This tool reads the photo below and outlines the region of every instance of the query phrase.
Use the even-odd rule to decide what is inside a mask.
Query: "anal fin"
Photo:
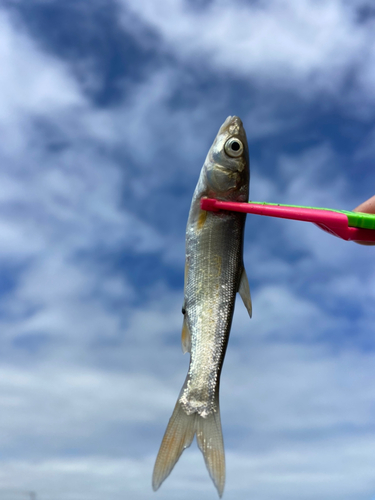
[[[185,313],[183,323],[181,340],[182,342],[182,350],[184,354],[187,352],[191,353],[191,334],[188,326],[187,317]]]

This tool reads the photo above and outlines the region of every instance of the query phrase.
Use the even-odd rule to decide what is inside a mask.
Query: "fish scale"
[[[185,406],[194,409],[194,398],[199,391],[201,395],[200,400],[206,400],[206,405],[198,405],[195,410],[203,416],[209,413],[215,408],[214,400],[218,376],[221,369],[229,334],[233,313],[235,298],[239,286],[240,274],[242,270],[242,248],[240,235],[242,234],[245,220],[243,214],[235,214],[225,215],[211,213],[207,218],[204,226],[200,232],[188,240],[187,247],[191,249],[191,258],[189,262],[188,281],[185,306],[187,311],[189,327],[192,339],[191,358],[187,386],[182,396]],[[215,265],[218,261],[222,263],[219,274]],[[206,257],[200,259],[201,254]],[[203,392],[207,394],[204,399]]]

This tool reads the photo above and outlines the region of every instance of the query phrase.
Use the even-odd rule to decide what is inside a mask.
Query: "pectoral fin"
[[[250,290],[248,279],[246,273],[244,266],[243,268],[239,288],[239,293],[247,310],[251,319],[252,316],[252,304]]]
[[[184,317],[182,332],[182,339],[181,337],[182,345],[182,350],[184,354],[187,352],[191,353],[191,334],[189,329],[186,314]]]

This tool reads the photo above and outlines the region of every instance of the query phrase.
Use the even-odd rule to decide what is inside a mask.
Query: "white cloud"
[[[131,87],[118,109],[97,110],[87,101],[67,65],[47,54],[3,12],[0,18],[0,55],[3,73],[0,79],[6,98],[0,104],[0,126],[6,131],[0,149],[2,168],[0,183],[0,250],[1,262],[19,266],[2,303],[1,329],[2,363],[0,370],[0,448],[6,456],[0,470],[0,485],[36,490],[39,498],[151,498],[150,478],[154,457],[186,372],[189,357],[181,355],[180,343],[182,291],[174,292],[162,281],[146,290],[127,281],[127,268],[114,274],[99,257],[106,252],[152,253],[179,263],[183,258],[183,241],[155,229],[135,208],[132,212],[123,208],[122,187],[130,185],[142,199],[154,194],[156,189],[176,186],[170,175],[188,170],[195,179],[206,152],[208,138],[217,132],[210,128],[221,105],[207,95],[207,106],[175,110],[168,107],[169,98],[177,92],[184,71],[170,64],[151,72],[142,84]],[[261,228],[249,220],[245,259],[250,281],[254,281],[254,320],[238,305],[222,381],[222,415],[227,444],[228,483],[225,498],[314,498],[321,497],[356,499],[374,490],[372,432],[374,356],[354,340],[371,338],[373,286],[371,251],[335,239],[299,222],[265,221]],[[355,26],[350,8],[341,3],[275,2],[253,5],[216,2],[196,13],[184,3],[164,1],[157,6],[146,1],[129,3],[138,16],[161,33],[167,51],[173,50],[181,62],[204,62],[213,69],[242,76],[272,87],[297,88],[305,96],[321,90],[334,94],[372,36],[369,26]],[[261,165],[255,166],[254,189],[258,199],[347,208],[353,201],[339,168],[339,159],[328,143],[296,155],[284,155],[277,163],[275,178],[261,176]],[[216,498],[201,456],[194,445],[185,454],[157,496],[161,498]],[[249,115],[249,135],[263,137],[285,126],[271,103],[264,98]],[[44,338],[43,348],[31,350],[39,335]],[[330,190],[321,190],[322,179],[328,179]],[[360,84],[371,97],[373,91],[362,80]],[[347,304],[356,309],[356,316],[347,314]],[[370,60],[371,42],[362,62]],[[353,349],[347,347],[350,330]],[[343,331],[342,345],[336,340]],[[35,117],[43,122],[39,130]]]
[[[68,67],[56,59],[43,53],[36,44],[25,32],[24,26],[2,9],[0,13],[0,59],[2,70],[0,76],[1,97],[0,102],[0,128],[2,139],[2,154],[10,154],[19,152],[30,146],[27,141],[30,125],[27,120],[28,118],[55,117],[63,118],[67,110],[78,109],[85,105],[85,100],[78,87],[77,83],[70,73]]]
[[[359,494],[369,494],[373,485],[373,466],[372,411],[375,394],[372,382],[375,363],[373,355],[347,351],[335,357],[323,348],[271,344],[266,342],[254,342],[249,338],[248,349],[234,350],[230,344],[222,384],[222,419],[227,451],[227,483],[225,495],[230,499],[253,493],[261,500],[276,492],[283,497],[315,499],[318,492],[328,494],[333,498],[357,499]],[[113,499],[127,494],[136,499],[148,498],[152,494],[149,481],[157,448],[178,392],[171,391],[170,382],[155,375],[118,373],[69,367],[43,366],[35,372],[2,367],[0,393],[3,409],[1,417],[2,449],[7,449],[13,440],[13,450],[22,454],[22,440],[32,435],[42,447],[44,458],[34,457],[8,460],[1,466],[0,485],[36,490],[39,498],[76,498],[77,494],[85,498],[99,498],[105,490]],[[214,498],[216,494],[211,484],[200,453],[195,444],[184,453],[175,469],[158,494],[162,498],[191,498],[192,491],[204,498]],[[111,450],[120,437],[121,425],[131,425],[140,430],[144,424],[150,431],[131,431],[137,437],[143,434],[141,456],[131,451],[137,443],[129,436],[129,446],[120,451],[120,456],[112,456]],[[61,455],[58,448],[78,448],[88,440],[84,454]],[[240,428],[241,444],[233,447],[233,436],[238,436]],[[151,431],[156,423],[160,428],[160,437]],[[105,441],[97,439],[104,435]]]
[[[318,497],[328,496],[333,499],[367,498],[373,494],[375,487],[371,470],[373,463],[371,448],[374,444],[372,435],[368,434],[358,439],[342,441],[328,437],[323,445],[312,440],[302,444],[298,443],[290,443],[287,448],[260,451],[252,456],[237,454],[229,455],[229,459],[233,459],[228,472],[228,482],[232,476],[235,483],[234,495],[229,498],[235,498],[235,495],[245,494],[261,499],[265,499],[271,496],[284,500],[291,498],[296,499],[312,500]]]
[[[150,469],[150,459],[137,460],[126,458],[120,459],[97,456],[89,459],[77,458],[66,460],[60,458],[30,462],[19,460],[10,461],[2,465],[2,482],[8,486],[12,485],[18,490],[23,487],[27,490],[31,489],[37,492],[37,498],[44,500],[52,497],[58,500],[84,498],[88,497],[98,500],[107,496],[114,499],[124,498],[124,493],[138,500],[149,498],[150,493],[143,480],[146,471]]]
[[[1,34],[0,43],[0,57],[3,69],[0,78],[0,85],[2,92],[2,96],[0,108],[0,119],[10,119],[15,112],[26,113],[39,113],[41,109],[50,113],[54,113],[64,110],[68,107],[81,105],[85,102],[74,79],[65,65],[56,59],[47,55],[40,50],[37,45],[25,32],[23,25],[1,10],[0,17]],[[60,92],[55,92],[57,87]]]
[[[334,0],[327,2],[315,2],[307,0],[298,3],[284,0],[255,3],[213,1],[206,7],[198,11],[191,8],[182,0],[177,2],[167,0],[157,5],[148,0],[128,2],[122,3],[159,34],[164,42],[165,50],[173,52],[195,64],[204,62],[208,67],[247,78],[254,83],[287,89],[292,87],[294,92],[306,97],[322,90],[333,98],[344,90],[345,80],[353,69],[358,75],[357,83],[368,98],[374,98],[373,87],[367,83],[371,81],[370,71],[374,39],[372,22],[358,23],[356,10],[357,6]]]
[[[69,447],[79,446],[95,432],[105,433],[111,440],[116,438],[111,428],[115,423],[119,428],[130,423],[140,426],[146,422],[150,422],[164,410],[163,393],[168,393],[161,381],[149,374],[140,372],[122,373],[94,369],[82,368],[72,365],[59,365],[43,364],[33,371],[4,366],[1,369],[2,380],[0,391],[3,410],[1,416],[1,440],[3,449],[13,443],[15,448],[22,447],[22,436],[29,435],[32,429],[33,438],[40,441],[31,455],[38,454],[41,441],[45,450],[53,450],[63,442]],[[113,446],[109,441],[105,448]]]

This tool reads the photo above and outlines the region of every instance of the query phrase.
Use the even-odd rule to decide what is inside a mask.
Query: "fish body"
[[[236,295],[239,291],[251,317],[251,301],[249,287],[243,263],[243,239],[246,214],[226,211],[212,212],[203,211],[200,207],[200,201],[204,196],[228,201],[247,202],[249,192],[249,163],[247,139],[241,120],[236,116],[228,118],[221,127],[206,157],[193,197],[186,230],[186,249],[185,282],[183,312],[182,347],[184,352],[190,352],[190,364],[188,373],[163,439],[155,465],[153,477],[153,489],[157,489],[169,474],[185,448],[189,446],[196,434],[198,445],[204,456],[207,468],[220,496],[223,492],[225,480],[225,459],[220,417],[219,398],[220,375],[230,332]]]

